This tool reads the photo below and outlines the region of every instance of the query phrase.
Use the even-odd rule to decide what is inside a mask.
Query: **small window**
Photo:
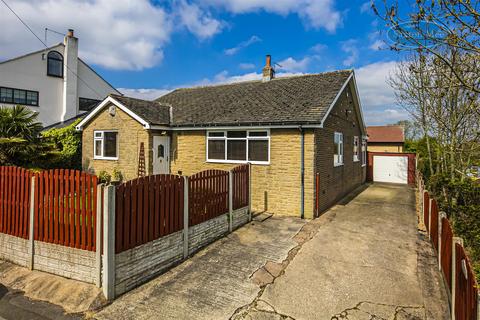
[[[358,136],[354,136],[353,147],[353,160],[354,162],[358,162],[359,160],[359,138]]]
[[[343,134],[335,131],[334,136],[334,166],[338,166],[343,165]]]
[[[47,75],[57,77],[63,77],[63,57],[59,52],[55,51],[50,51],[47,56]]]
[[[99,100],[85,98],[79,97],[79,110],[84,111],[89,111],[91,110],[98,105],[101,101]]]
[[[22,105],[26,104],[26,91],[24,90],[14,90],[14,103],[17,104],[22,104]]]
[[[159,146],[158,144],[157,151],[157,158],[164,158],[165,154],[165,153],[164,149],[165,151],[164,145],[160,144]]]
[[[7,103],[23,105],[34,106],[38,106],[38,102],[39,94],[37,91],[31,91],[22,89],[8,88],[4,87],[0,87],[0,102]]]
[[[118,160],[118,132],[112,131],[94,131],[94,159]]]
[[[9,88],[2,88],[4,87],[0,88],[0,102],[9,103],[13,103],[13,89]]]
[[[367,157],[367,142],[365,137],[362,137],[361,155],[362,161],[362,166],[364,166],[366,165]]]

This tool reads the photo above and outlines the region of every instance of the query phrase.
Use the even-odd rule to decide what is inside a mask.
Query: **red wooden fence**
[[[423,199],[424,211],[424,221],[427,231],[429,231],[429,207],[430,199],[428,191],[424,191]]]
[[[217,170],[206,170],[193,175],[189,179],[189,225],[195,225],[226,213],[228,212],[228,184],[229,174],[227,171]]]
[[[96,229],[97,177],[77,170],[59,169],[43,171],[35,175],[36,179],[35,184],[34,219],[34,238],[36,240],[92,251],[96,251]]]
[[[452,284],[452,275],[451,277],[452,269],[452,247],[453,233],[448,218],[442,218],[441,227],[441,266],[449,289],[451,292]]]
[[[438,235],[438,226],[439,228],[438,221],[438,206],[435,199],[432,199],[432,203],[430,217],[431,222],[430,223],[430,235],[434,248],[438,254],[438,246],[439,242]]]
[[[456,269],[455,276],[456,280],[455,299],[455,320],[471,320],[477,319],[477,300],[478,292],[477,285],[474,273],[468,260],[468,258],[463,247],[458,242],[455,246],[456,262],[455,260]]]
[[[181,176],[173,175],[153,175],[131,180],[116,187],[116,216],[115,220],[116,226],[116,252],[118,253],[148,242],[183,229],[184,180]]]
[[[232,180],[233,178],[232,184],[233,188],[232,192],[233,198],[233,208],[234,210],[248,206],[249,200],[249,165],[240,165],[242,166],[235,167],[232,171]]]
[[[0,232],[11,235],[28,239],[29,235],[29,219],[31,183],[32,172],[23,168],[8,166],[2,166],[0,169]]]

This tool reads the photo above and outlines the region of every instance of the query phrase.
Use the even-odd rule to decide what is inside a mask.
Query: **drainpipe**
[[[301,136],[300,135],[301,141],[300,139],[301,147],[301,219],[304,219],[304,131],[302,126],[299,126],[299,128]]]

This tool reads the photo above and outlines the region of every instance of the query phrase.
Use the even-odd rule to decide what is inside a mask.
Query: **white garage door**
[[[397,183],[408,184],[408,157],[404,156],[374,156],[373,159],[373,180],[377,182],[382,182]]]

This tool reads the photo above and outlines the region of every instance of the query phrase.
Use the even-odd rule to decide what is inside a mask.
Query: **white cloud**
[[[308,67],[311,61],[311,57],[306,57],[300,60],[296,60],[292,57],[288,57],[288,58],[279,62],[278,63],[279,67],[278,68],[279,70],[283,70],[287,72],[305,72]]]
[[[238,51],[247,47],[255,43],[263,41],[262,40],[262,39],[255,35],[252,35],[249,39],[240,43],[236,46],[225,50],[224,51],[226,55],[235,55]]]
[[[307,26],[317,29],[322,28],[330,32],[334,32],[342,23],[342,18],[340,12],[335,9],[335,0],[245,0],[197,0],[203,4],[223,8],[230,12],[237,14],[260,11],[264,11],[285,16],[292,13],[297,14],[305,22]]]
[[[182,24],[191,32],[200,38],[205,39],[213,36],[221,31],[223,25],[220,21],[215,19],[211,17],[210,13],[203,11],[198,5],[194,4],[190,4],[185,1],[180,1],[177,10]]]
[[[189,4],[184,0],[174,2],[169,11],[147,0],[35,0],[11,0],[9,4],[26,22],[42,40],[45,27],[62,32],[66,32],[68,28],[73,28],[79,40],[79,51],[80,57],[89,63],[97,64],[109,69],[130,70],[140,70],[152,67],[160,63],[163,58],[163,49],[170,39],[173,32],[185,28],[201,39],[208,38],[221,31],[223,25],[198,6],[193,4]],[[0,39],[0,59],[7,59],[36,50],[43,48],[42,44],[25,28],[17,18],[2,5],[1,9],[2,17],[2,35]],[[63,37],[49,32],[48,37],[48,46],[62,41]]]
[[[357,60],[359,56],[359,51],[357,47],[357,40],[353,39],[349,39],[349,40],[343,42],[341,46],[342,51],[343,51],[349,55],[346,59],[343,60],[343,65],[348,67],[353,65]]]
[[[172,91],[172,89],[147,89],[143,88],[139,89],[123,88],[118,88],[119,91],[125,95],[131,97],[147,100],[154,100]]]
[[[371,6],[372,2],[371,1],[367,1],[363,3],[360,8],[360,12],[363,13],[367,12],[371,10]]]
[[[374,41],[369,47],[371,50],[375,50],[376,51],[381,50],[384,46],[384,42],[381,40],[378,39]]]
[[[310,50],[314,52],[318,53],[322,52],[328,48],[328,46],[324,44],[318,43],[320,44],[317,44],[311,47]]]
[[[371,125],[378,124],[386,124],[393,123],[400,120],[409,119],[408,113],[396,105],[394,91],[387,82],[388,77],[396,68],[398,62],[392,61],[386,62],[377,62],[363,66],[355,70],[356,78],[360,97],[366,122]]]
[[[239,66],[239,68],[244,70],[253,69],[255,68],[255,64],[251,63],[240,63]]]

